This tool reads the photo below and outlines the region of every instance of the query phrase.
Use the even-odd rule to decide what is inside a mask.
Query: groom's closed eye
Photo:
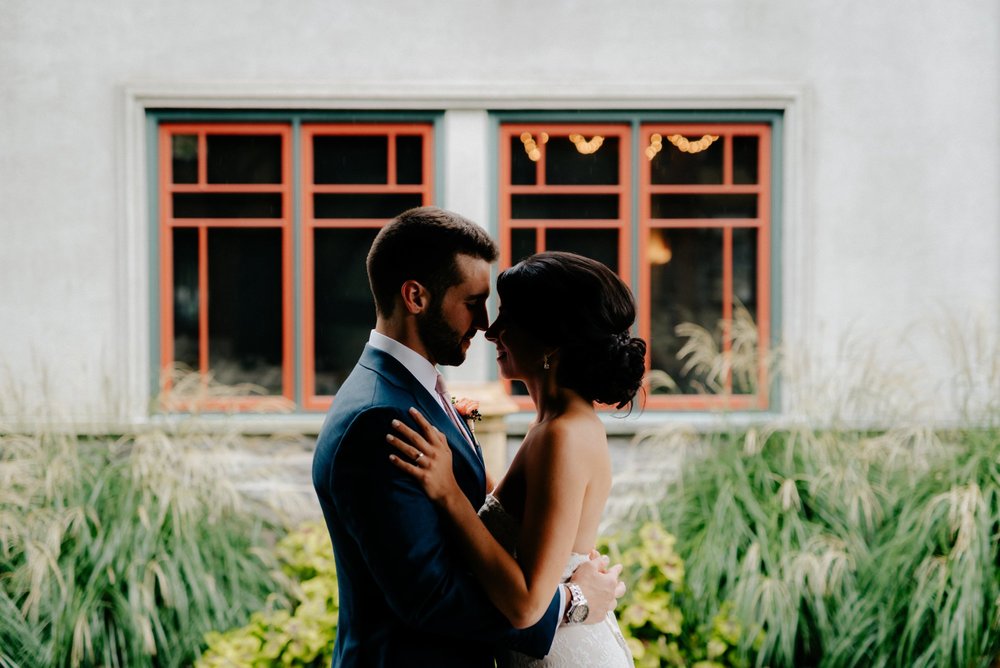
[[[483,308],[485,306],[487,297],[485,296],[478,296],[473,298],[466,300],[466,306],[471,310],[475,310]]]

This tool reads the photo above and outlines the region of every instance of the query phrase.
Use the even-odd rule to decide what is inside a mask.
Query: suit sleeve
[[[476,638],[488,644],[497,644],[539,658],[548,653],[560,616],[560,595],[556,592],[544,616],[535,626],[522,630],[513,629],[506,618],[496,609],[462,561],[455,542],[449,539],[447,522],[414,479],[389,462],[390,447],[385,440],[393,417],[413,424],[402,412],[389,408],[377,408],[360,414],[349,427],[339,448],[329,482],[331,495],[348,531],[366,556],[369,569],[385,595],[390,607],[408,625],[440,634]]]

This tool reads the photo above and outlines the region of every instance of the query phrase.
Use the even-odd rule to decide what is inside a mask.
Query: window
[[[276,124],[198,126],[181,124],[160,126],[161,369],[178,363],[206,375],[210,370],[218,382],[231,386],[249,382],[263,388],[266,393],[292,397],[291,309],[291,158],[289,126]]]
[[[293,118],[286,122],[262,123],[163,122],[158,128],[159,145],[160,369],[168,372],[178,367],[190,371],[204,390],[209,375],[222,386],[254,385],[255,395],[235,399],[207,391],[196,393],[197,401],[171,401],[171,406],[187,410],[251,409],[272,405],[276,396],[307,410],[324,410],[352,367],[373,323],[374,309],[363,261],[378,229],[401,211],[433,202],[433,123],[300,122]],[[165,374],[165,397],[176,388],[177,374]]]
[[[303,126],[303,149],[304,301],[306,305],[303,345],[305,360],[304,408],[311,410],[327,409],[333,396],[354,365],[375,319],[374,303],[371,297],[364,260],[377,233],[385,222],[407,209],[432,203],[431,128],[427,125],[360,126],[327,124]]]
[[[646,362],[651,372],[646,407],[668,409],[767,408],[768,381],[765,363],[769,333],[771,125],[763,123],[661,123],[634,116],[621,123],[501,122],[499,128],[499,232],[502,268],[540,250],[566,250],[586,255],[609,265],[636,291],[639,314],[636,332],[650,343]],[[511,392],[524,394],[518,383]]]
[[[156,144],[155,214],[158,297],[153,329],[155,365],[166,372],[179,367],[196,373],[164,375],[162,388],[171,408],[185,410],[271,410],[276,402],[299,411],[325,411],[355,362],[375,317],[363,259],[382,224],[409,207],[433,204],[442,188],[436,174],[449,174],[451,192],[473,191],[485,210],[496,196],[495,228],[502,269],[541,249],[573,251],[598,259],[616,271],[637,295],[637,334],[648,340],[646,408],[664,410],[767,409],[771,382],[765,363],[774,324],[771,308],[774,202],[772,144],[781,140],[781,112],[483,112],[483,126],[449,122],[444,113],[430,111],[382,112],[265,111],[215,112],[151,110],[151,138]],[[482,156],[483,175],[449,172],[434,160],[438,151],[452,168],[470,155]],[[495,160],[496,190],[487,193],[489,164]],[[438,124],[448,130],[449,141],[436,146]]]

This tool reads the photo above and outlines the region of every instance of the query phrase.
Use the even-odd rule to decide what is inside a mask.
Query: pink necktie
[[[443,376],[439,373],[437,376],[435,388],[446,414],[448,415],[469,444],[473,445],[466,431],[454,409],[448,396],[447,388]]]

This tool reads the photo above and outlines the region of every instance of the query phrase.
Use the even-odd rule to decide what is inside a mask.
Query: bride
[[[623,407],[631,404],[644,374],[645,342],[628,334],[635,318],[634,300],[627,286],[605,265],[572,253],[544,252],[528,258],[498,275],[499,315],[486,332],[486,338],[495,343],[500,374],[525,383],[537,414],[508,470],[477,514],[457,485],[452,473],[452,454],[444,438],[416,409],[410,409],[423,434],[395,421],[387,438],[405,457],[390,456],[394,464],[415,477],[432,500],[441,507],[454,524],[471,567],[495,606],[518,628],[528,627],[542,616],[557,585],[564,582],[594,548],[600,519],[611,488],[611,470],[606,433],[594,407],[595,402]],[[633,663],[612,612],[603,620],[587,620],[589,612],[579,588],[563,583],[570,606],[548,654],[542,661],[512,651],[499,658],[499,666],[631,667]]]

